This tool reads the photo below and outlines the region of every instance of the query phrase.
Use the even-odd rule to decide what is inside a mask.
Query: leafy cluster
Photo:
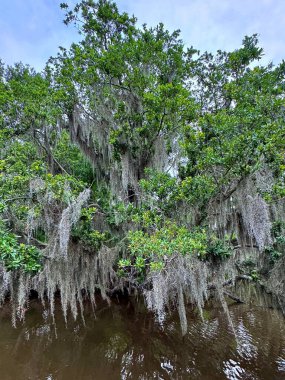
[[[16,235],[5,229],[5,228],[1,223],[0,234],[0,258],[4,263],[8,271],[12,270],[16,270],[20,269],[26,272],[36,272],[41,269],[41,255],[39,250],[35,246],[22,243],[19,242]]]
[[[98,230],[93,228],[93,222],[96,217],[96,211],[97,211],[95,207],[91,207],[87,208],[83,208],[81,211],[81,216],[79,221],[73,229],[72,234],[73,239],[81,240],[80,242],[96,250],[97,251],[105,241],[109,239],[109,234],[105,232],[101,232]]]
[[[262,50],[257,45],[257,36],[253,35],[244,39],[242,48],[230,53],[218,51],[216,56],[206,53],[198,59],[192,73],[197,82],[195,90],[196,97],[200,104],[195,125],[185,125],[183,145],[189,161],[180,168],[180,175],[184,178],[203,175],[213,186],[207,186],[209,198],[215,193],[222,192],[226,194],[232,183],[259,169],[264,162],[270,166],[279,180],[280,185],[284,174],[284,95],[284,62],[274,69],[271,65],[265,67],[257,66],[251,68],[252,62],[262,57]]]
[[[279,258],[283,256],[285,251],[285,225],[284,221],[278,220],[277,220],[273,223],[272,228],[273,242],[271,246],[266,248],[266,253],[269,255],[271,263],[272,263],[276,262]]]
[[[167,221],[161,228],[146,232],[139,230],[128,233],[128,249],[130,253],[130,258],[121,259],[118,264],[120,270],[125,275],[131,272],[133,276],[135,272],[142,280],[149,272],[160,271],[166,268],[168,264],[178,256],[194,256],[203,261],[209,261],[211,262],[225,259],[231,255],[232,249],[230,242],[226,240],[219,240],[215,235],[210,235],[206,229],[198,228],[189,229],[183,226],[179,226],[171,221]]]

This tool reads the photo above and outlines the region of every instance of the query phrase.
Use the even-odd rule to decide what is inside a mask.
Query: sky
[[[202,52],[206,50],[213,52],[219,49],[229,51],[233,50],[239,47],[244,36],[258,33],[260,44],[264,49],[265,53],[262,63],[266,64],[272,61],[275,65],[285,58],[285,0],[129,0],[118,0],[117,3],[120,10],[133,14],[137,17],[140,24],[146,23],[153,26],[162,21],[169,30],[181,29],[181,35],[186,45],[194,47]],[[79,39],[75,28],[65,26],[62,21],[64,14],[58,5],[64,0],[0,0],[0,58],[7,64],[11,64],[21,61],[41,70],[50,56],[55,56],[58,50],[58,46],[68,47],[72,42]],[[76,3],[76,0],[65,0],[69,4]]]

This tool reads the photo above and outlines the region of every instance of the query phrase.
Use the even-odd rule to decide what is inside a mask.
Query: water
[[[236,339],[230,329],[222,309],[217,308],[204,311],[204,323],[194,311],[188,313],[189,323],[188,332],[184,339],[181,335],[178,316],[174,315],[168,319],[163,330],[155,323],[152,315],[146,312],[141,305],[135,307],[129,301],[113,302],[110,307],[101,301],[96,311],[96,319],[90,310],[85,315],[85,326],[79,321],[74,323],[71,319],[66,327],[59,309],[56,314],[56,327],[37,302],[32,301],[24,323],[16,328],[12,328],[8,307],[0,311],[0,380],[7,380],[76,380],[161,379],[197,379],[206,380],[225,379],[276,380],[285,379],[285,326],[283,317],[278,311],[254,306],[236,305],[230,307],[230,312],[236,331]]]

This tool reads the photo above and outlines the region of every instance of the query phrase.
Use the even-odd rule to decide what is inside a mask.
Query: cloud
[[[42,69],[48,59],[52,55],[56,55],[59,45],[64,46],[69,46],[72,41],[78,38],[72,27],[68,28],[62,22],[64,15],[59,6],[59,2],[55,0],[1,0],[0,9],[0,55],[4,62],[8,64],[12,64],[19,61],[30,64],[38,69]]]
[[[140,24],[145,23],[153,26],[162,21],[169,30],[181,29],[181,35],[186,44],[191,45],[202,51],[231,50],[239,47],[244,36],[256,33],[260,34],[260,44],[265,50],[266,55],[263,61],[266,63],[272,60],[277,64],[282,60],[285,49],[285,40],[283,36],[283,31],[285,23],[285,0],[279,0],[175,0],[118,0],[119,9],[138,16]],[[39,69],[43,67],[49,56],[57,54],[58,46],[69,46],[71,42],[79,38],[72,27],[67,27],[62,23],[63,13],[59,7],[60,0],[0,0],[0,57],[9,64],[19,60],[29,63]],[[74,4],[76,0],[66,1]]]
[[[151,25],[154,25],[161,21],[170,29],[181,29],[183,39],[188,45],[192,45],[202,51],[207,50],[214,52],[218,49],[225,50],[232,50],[239,47],[244,36],[259,33],[260,44],[265,50],[266,56],[264,61],[273,61],[278,64],[284,57],[285,47],[284,31],[285,19],[285,0],[241,0],[237,1],[227,0],[175,0],[138,0],[134,1],[128,0],[120,0],[119,3],[120,8],[136,15],[142,23],[146,22]]]

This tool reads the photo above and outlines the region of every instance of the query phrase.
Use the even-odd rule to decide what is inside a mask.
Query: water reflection
[[[85,326],[81,323],[70,320],[66,326],[59,309],[56,314],[56,326],[46,312],[43,319],[41,306],[33,301],[25,323],[16,329],[12,328],[8,309],[0,311],[0,380],[30,379],[35,380],[74,380],[163,379],[190,379],[213,380],[219,379],[242,380],[279,380],[285,377],[285,336],[284,319],[278,312],[273,310],[242,305],[231,307],[230,312],[235,328],[236,339],[221,309],[205,310],[203,322],[194,312],[189,312],[189,330],[185,338],[181,336],[178,316],[173,316],[167,321],[163,332],[155,322],[152,316],[142,308],[127,304],[114,302],[109,308],[103,303],[99,304],[96,317],[87,311],[85,317]]]
[[[224,374],[225,374],[227,379],[236,380],[240,380],[245,379],[245,377],[246,375],[248,379],[248,373],[247,375],[244,369],[240,367],[240,363],[233,361],[235,360],[230,359],[224,363]]]
[[[243,321],[239,321],[236,334],[237,338],[237,351],[240,356],[244,359],[250,361],[251,361],[257,357],[258,353],[257,348],[254,344],[253,341],[253,337],[250,333],[248,329],[244,326]]]

